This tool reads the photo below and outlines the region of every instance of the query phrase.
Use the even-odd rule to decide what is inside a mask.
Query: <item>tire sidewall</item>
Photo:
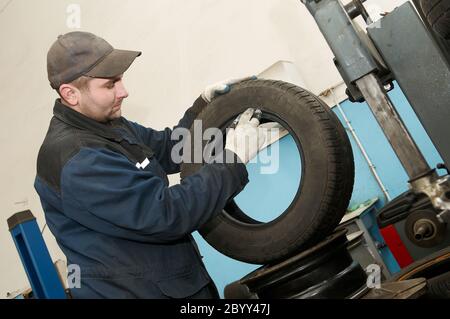
[[[323,129],[320,124],[320,116],[330,117],[330,113],[324,111],[316,114],[305,102],[315,98],[308,92],[304,91],[303,96],[266,84],[262,79],[239,84],[233,87],[231,91],[225,95],[214,99],[200,115],[197,119],[202,121],[203,130],[212,127],[223,127],[224,123],[230,122],[249,107],[258,108],[265,112],[275,114],[287,124],[287,128],[295,135],[294,139],[300,144],[302,165],[301,185],[297,193],[298,197],[280,217],[268,223],[252,225],[237,220],[224,212],[204,225],[200,231],[203,237],[214,247],[219,245],[223,254],[232,255],[237,259],[251,261],[260,258],[258,256],[284,250],[289,245],[307,240],[303,236],[310,233],[309,227],[316,224],[317,212],[321,211],[322,198],[326,197],[327,186],[330,166],[329,151]],[[182,177],[190,175],[200,169],[203,164],[182,164]],[[251,246],[255,247],[255,255],[249,259],[249,250]],[[245,247],[241,245],[236,245],[236,241],[246,243]]]

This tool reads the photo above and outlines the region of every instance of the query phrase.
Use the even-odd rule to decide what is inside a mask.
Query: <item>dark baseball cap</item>
[[[47,55],[47,69],[49,82],[53,89],[58,89],[63,83],[69,83],[83,75],[86,76],[100,78],[111,78],[119,75],[125,72],[133,62],[135,58],[141,55],[141,52],[115,49],[104,39],[88,32],[75,31],[60,35],[50,48]]]

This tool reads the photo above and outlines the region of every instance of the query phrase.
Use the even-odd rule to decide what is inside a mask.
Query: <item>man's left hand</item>
[[[254,80],[258,78],[255,76],[249,76],[251,77],[237,78],[233,79],[229,79],[210,85],[205,88],[201,95],[204,100],[209,103],[213,100],[216,96],[224,94],[230,91],[231,85],[247,80]]]

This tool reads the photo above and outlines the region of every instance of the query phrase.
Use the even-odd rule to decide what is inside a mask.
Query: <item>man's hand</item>
[[[213,100],[213,98],[219,95],[224,94],[230,91],[231,84],[232,85],[241,82],[241,81],[253,79],[253,80],[258,78],[255,76],[251,76],[249,77],[232,79],[228,79],[208,86],[204,90],[201,95],[204,100],[209,103]]]
[[[265,135],[263,130],[259,126],[259,120],[256,118],[252,118],[255,109],[250,108],[240,115],[239,121],[235,128],[228,129],[225,148],[235,153],[244,164],[246,164],[255,157],[258,152],[265,142]]]

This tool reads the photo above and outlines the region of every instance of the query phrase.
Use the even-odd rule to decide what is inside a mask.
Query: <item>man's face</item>
[[[87,83],[88,89],[80,91],[81,94],[78,107],[80,112],[93,119],[100,122],[105,122],[121,117],[121,106],[123,99],[129,96],[123,84],[122,75],[113,78],[109,79],[98,78],[94,78]]]

